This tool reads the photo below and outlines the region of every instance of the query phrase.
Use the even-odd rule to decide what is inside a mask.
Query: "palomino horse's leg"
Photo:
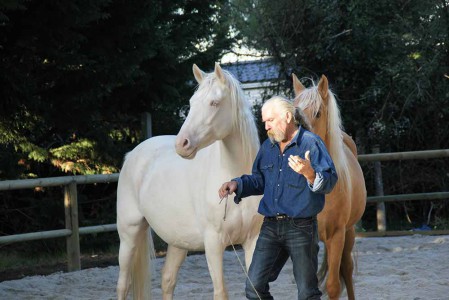
[[[209,270],[213,284],[214,290],[214,300],[228,300],[228,295],[224,280],[223,267],[224,246],[221,242],[221,240],[216,232],[212,232],[206,229],[205,240],[205,253],[208,265]]]
[[[180,267],[184,261],[187,255],[187,250],[182,249],[175,247],[171,245],[168,245],[167,253],[166,256],[164,266],[162,270],[162,281],[161,285],[163,298],[165,300],[169,300],[173,299],[173,295],[177,279],[178,272]]]
[[[352,276],[354,267],[353,260],[351,255],[355,239],[355,230],[354,226],[349,229],[346,233],[345,243],[342,256],[341,273],[345,283],[347,292],[348,300],[354,300],[355,298],[353,282]]]
[[[122,222],[118,222],[118,230],[120,237],[119,262],[120,269],[119,272],[119,276],[117,284],[117,294],[118,300],[125,300],[128,293],[131,282],[131,271],[133,266],[134,256],[137,248],[147,246],[140,244],[148,242],[145,236],[147,233],[148,224],[144,218],[139,224],[129,225],[119,224]]]
[[[341,291],[340,278],[340,271],[341,261],[345,240],[345,233],[344,228],[335,230],[334,234],[326,243],[328,259],[328,276],[326,284],[327,293],[330,300],[338,299]]]

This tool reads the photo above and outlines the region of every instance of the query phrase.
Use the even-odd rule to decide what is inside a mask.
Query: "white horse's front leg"
[[[228,295],[224,280],[223,267],[223,258],[225,246],[221,243],[221,236],[217,232],[210,230],[206,230],[205,239],[205,253],[208,265],[209,270],[213,284],[214,290],[214,300],[228,300]]]
[[[188,251],[183,249],[177,248],[171,245],[168,245],[167,253],[164,265],[162,272],[162,281],[161,285],[163,296],[163,300],[169,300],[173,299],[173,295],[176,283],[179,270],[187,255]]]

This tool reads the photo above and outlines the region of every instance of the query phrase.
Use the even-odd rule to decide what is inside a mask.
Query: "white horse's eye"
[[[218,101],[211,101],[210,104],[210,106],[217,107],[219,103]]]

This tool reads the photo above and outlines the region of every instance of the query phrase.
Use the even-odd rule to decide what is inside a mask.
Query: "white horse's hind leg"
[[[179,270],[180,267],[184,261],[187,255],[187,250],[182,249],[174,247],[175,246],[168,245],[167,253],[163,269],[162,270],[162,281],[161,286],[162,290],[163,300],[169,300],[173,299],[173,296]]]
[[[119,266],[120,264],[119,277],[117,283],[117,296],[118,300],[122,300],[126,299],[126,296],[129,290],[130,284],[130,271],[133,254],[132,248],[124,244],[126,243],[121,243],[119,253]]]
[[[245,263],[246,271],[248,271],[250,266],[255,248],[258,237],[258,235],[254,236],[256,237],[249,238],[242,244],[243,250],[244,248],[245,259]]]
[[[206,232],[205,243],[205,253],[208,265],[209,270],[213,284],[214,290],[214,300],[228,300],[228,295],[224,280],[223,267],[223,262],[224,250],[225,246],[221,242],[221,240],[216,232]]]

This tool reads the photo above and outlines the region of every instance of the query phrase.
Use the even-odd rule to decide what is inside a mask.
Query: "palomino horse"
[[[145,299],[150,297],[149,289],[150,281],[148,246],[154,245],[148,233],[150,227],[169,245],[162,273],[162,286],[163,299],[172,299],[179,269],[189,250],[204,250],[214,288],[214,299],[227,299],[227,292],[224,281],[223,266],[223,256],[225,248],[231,244],[241,244],[245,252],[245,264],[249,266],[262,221],[262,216],[256,212],[261,197],[249,197],[237,205],[231,200],[219,204],[217,189],[224,182],[245,173],[250,173],[253,161],[259,148],[257,129],[250,105],[245,99],[238,81],[216,63],[214,72],[209,74],[204,73],[194,64],[192,72],[200,85],[190,100],[190,111],[177,136],[163,136],[151,138],[141,143],[127,155],[120,173],[117,192],[117,227],[120,238],[119,263],[120,269],[117,287],[118,299],[125,299],[132,280],[134,299]]]
[[[362,171],[357,159],[357,150],[354,142],[342,129],[340,114],[334,94],[329,90],[327,78],[323,75],[317,86],[306,89],[293,73],[293,83],[295,94],[295,105],[304,110],[312,125],[312,131],[322,138],[334,162],[339,179],[332,192],[326,196],[324,209],[318,216],[318,223],[320,239],[324,242],[325,246],[324,260],[319,273],[320,282],[324,282],[327,274],[326,291],[330,299],[338,299],[342,289],[340,285],[340,276],[342,277],[347,290],[348,299],[355,299],[352,277],[354,267],[351,254],[355,239],[355,225],[361,218],[365,209],[366,201],[366,192],[365,183]]]

